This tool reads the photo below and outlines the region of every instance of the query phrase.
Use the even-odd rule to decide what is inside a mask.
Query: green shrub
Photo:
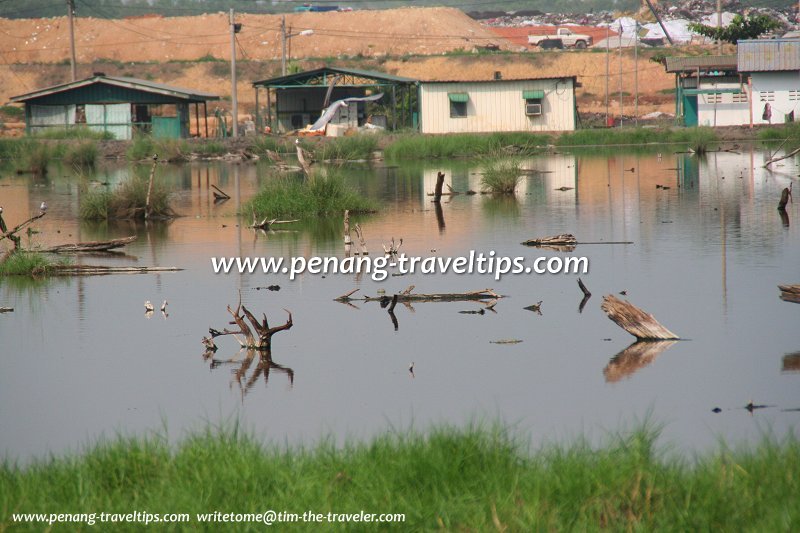
[[[522,178],[521,172],[522,172],[520,161],[509,159],[491,161],[485,164],[482,170],[483,176],[481,180],[481,184],[484,189],[495,194],[514,194],[517,186]]]
[[[139,219],[144,218],[147,201],[147,192],[149,184],[149,177],[141,176],[132,176],[120,184],[115,190],[95,189],[82,196],[80,206],[80,218],[87,220],[126,219]],[[150,218],[162,218],[174,216],[174,212],[169,205],[169,191],[156,179],[153,184],[150,196]]]

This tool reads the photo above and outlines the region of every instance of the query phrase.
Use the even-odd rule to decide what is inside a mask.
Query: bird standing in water
[[[150,301],[148,299],[146,302],[145,300],[144,306],[146,310],[146,312],[150,312],[154,311],[154,307]]]
[[[46,202],[44,201],[42,201],[40,205],[40,210],[42,213],[46,212],[48,207]]]

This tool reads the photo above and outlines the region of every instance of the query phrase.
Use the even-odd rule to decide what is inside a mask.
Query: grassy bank
[[[354,213],[373,212],[377,210],[376,202],[359,194],[346,184],[343,176],[333,172],[329,172],[325,175],[318,173],[307,179],[299,179],[284,177],[278,177],[268,182],[242,209],[242,214],[249,218],[253,212],[258,219],[291,217],[296,218],[322,216],[340,214],[347,209]]]
[[[696,128],[681,128],[659,129],[651,128],[589,129],[563,133],[555,141],[556,146],[589,146],[642,145],[658,145],[672,143],[684,143],[689,147],[698,152],[703,152],[708,150],[710,144],[719,141],[718,135],[713,128],[703,127]]]
[[[462,134],[438,135],[404,134],[390,140],[384,151],[386,159],[420,159],[470,157],[494,155],[501,155],[505,147],[514,146],[514,153],[533,153],[539,147],[545,146],[551,142],[551,136],[526,133],[492,133],[490,134]]]
[[[800,443],[795,438],[780,442],[766,438],[752,449],[731,451],[724,447],[691,461],[669,456],[656,445],[658,430],[646,425],[630,433],[614,437],[598,450],[581,441],[530,451],[524,441],[502,427],[439,428],[427,433],[391,432],[366,443],[351,443],[339,449],[330,440],[306,447],[263,446],[257,439],[236,430],[210,431],[187,438],[172,449],[160,438],[122,438],[99,444],[77,456],[49,458],[21,468],[6,461],[0,468],[0,529],[41,530],[42,524],[12,524],[12,512],[110,512],[189,513],[192,521],[172,528],[188,531],[209,527],[198,523],[194,514],[213,512],[259,513],[269,509],[303,514],[307,510],[322,513],[405,513],[405,523],[368,525],[364,530],[425,530],[516,531],[551,530],[788,531],[800,525]],[[298,530],[340,530],[342,525],[292,524]],[[263,530],[263,525],[241,523],[234,530]],[[89,530],[88,525],[68,524],[56,530]],[[112,530],[137,530],[142,526],[129,523]]]

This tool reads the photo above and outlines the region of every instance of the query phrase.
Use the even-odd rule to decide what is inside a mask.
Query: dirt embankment
[[[478,54],[468,53],[490,44],[516,52],[519,48],[454,8],[408,8],[391,10],[336,13],[300,13],[286,15],[287,30],[294,33],[313,28],[314,34],[290,38],[288,56],[302,70],[328,65],[375,70],[426,80],[462,80],[491,79],[498,70],[505,79],[568,76],[576,76],[582,85],[577,94],[581,112],[604,112],[607,79],[613,108],[618,106],[619,86],[623,87],[626,114],[633,110],[634,74],[638,69],[641,114],[656,110],[670,112],[674,109],[672,95],[666,93],[675,83],[660,65],[640,58],[637,70],[631,50],[609,55],[609,78],[606,77],[606,53],[569,51],[522,54]],[[156,16],[111,20],[80,17],[75,24],[79,79],[95,72],[142,78],[217,94],[224,98],[218,105],[228,107],[231,94],[229,76],[230,39],[227,13],[191,17],[165,18]],[[6,103],[12,96],[70,80],[68,30],[65,17],[52,19],[0,20],[0,49],[4,63],[0,65],[0,103]],[[244,25],[237,37],[240,113],[253,113],[255,103],[251,82],[280,75],[280,15],[240,15],[236,20]]]

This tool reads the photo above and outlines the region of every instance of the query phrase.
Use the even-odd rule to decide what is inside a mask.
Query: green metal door
[[[698,126],[697,95],[684,95],[684,126]]]
[[[176,139],[181,137],[180,132],[180,119],[177,117],[152,117],[152,135],[156,138],[163,138]]]

